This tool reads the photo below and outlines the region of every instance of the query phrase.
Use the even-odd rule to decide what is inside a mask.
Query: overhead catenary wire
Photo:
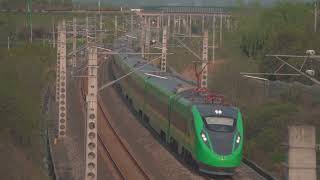
[[[106,84],[100,87],[98,91],[100,91],[110,86],[123,79],[129,76],[135,72],[143,68],[147,65],[150,64],[155,61],[161,58],[163,56],[159,56],[159,57],[153,59],[149,61],[145,64],[141,66],[138,68],[136,68],[131,71],[125,75],[124,75],[121,77]]]

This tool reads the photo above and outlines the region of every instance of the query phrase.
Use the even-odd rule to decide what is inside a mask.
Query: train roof
[[[194,87],[196,86],[192,85],[185,80],[180,77],[176,76],[171,73],[168,73],[160,72],[160,69],[152,64],[147,64],[147,61],[143,59],[140,55],[133,55],[121,54],[122,53],[134,53],[135,51],[131,48],[129,48],[125,42],[127,40],[123,39],[119,39],[114,42],[115,43],[116,51],[120,53],[120,57],[130,66],[133,68],[141,68],[136,72],[139,72],[144,78],[148,78],[150,82],[154,83],[154,84],[166,89],[168,91],[174,94],[180,89],[184,87]],[[155,76],[150,76],[150,74],[153,75],[157,75]],[[159,77],[163,77],[164,78],[159,78]]]
[[[219,107],[223,106],[223,104],[215,103],[217,104],[209,104],[204,101],[204,97],[200,94],[195,94],[193,90],[197,87],[195,84],[179,76],[172,73],[167,73],[160,72],[159,68],[152,64],[147,64],[147,61],[140,56],[142,55],[136,55],[124,54],[127,53],[135,53],[135,51],[129,46],[126,38],[120,38],[114,41],[113,47],[115,51],[120,52],[119,57],[123,60],[130,66],[137,69],[138,74],[146,78],[151,82],[160,88],[172,94],[176,94],[185,99],[196,106],[202,110],[201,114],[208,114],[207,110],[212,112],[212,106]],[[232,109],[237,110],[235,107],[228,105],[228,107]],[[211,109],[206,108],[204,106],[211,107]]]

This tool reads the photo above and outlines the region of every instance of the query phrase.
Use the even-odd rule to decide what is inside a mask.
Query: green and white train
[[[143,119],[156,131],[165,142],[170,144],[173,149],[184,159],[203,173],[217,175],[233,175],[236,169],[240,164],[242,159],[243,143],[243,125],[242,116],[240,110],[233,106],[220,103],[206,101],[207,96],[200,92],[195,91],[194,86],[189,82],[181,78],[169,73],[156,73],[160,71],[155,65],[147,64],[147,61],[138,55],[120,54],[124,52],[134,52],[125,38],[120,38],[114,41],[113,47],[119,54],[113,56],[112,69],[113,75],[117,78],[135,70],[133,74],[119,81],[118,85],[129,102]]]

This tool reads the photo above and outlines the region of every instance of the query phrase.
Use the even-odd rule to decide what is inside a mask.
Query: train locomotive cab
[[[231,106],[213,105],[198,105],[193,107],[193,111],[195,123],[197,143],[194,158],[195,158],[200,172],[206,173],[206,174],[231,176],[235,173],[235,169],[240,165],[242,158],[243,134],[242,119],[240,111],[236,108]]]

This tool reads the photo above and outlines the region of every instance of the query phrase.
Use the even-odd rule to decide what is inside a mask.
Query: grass
[[[0,158],[5,164],[0,167],[0,176],[4,179],[26,179],[41,180],[50,179],[46,168],[44,162],[46,148],[42,136],[46,127],[45,117],[42,115],[41,102],[43,88],[54,79],[53,65],[55,64],[55,51],[45,43],[43,47],[42,41],[35,40],[35,44],[30,44],[26,43],[25,15],[9,14],[0,14],[0,87],[0,115],[1,119],[0,134]],[[34,15],[34,26],[35,30],[41,29],[45,32],[49,31],[50,26],[52,17],[48,15]],[[6,46],[8,35],[11,35],[11,47],[9,51]]]
[[[27,45],[24,47],[14,48],[9,51],[3,48],[0,49],[0,99],[1,103],[0,110],[0,115],[2,118],[2,123],[0,129],[0,137],[2,146],[0,152],[1,159],[8,159],[6,166],[0,168],[4,171],[0,172],[2,178],[7,179],[48,179],[47,173],[43,163],[44,150],[44,145],[40,138],[44,131],[44,123],[45,118],[41,115],[41,97],[42,91],[46,84],[53,79],[50,69],[54,62],[54,55],[51,49],[37,45]],[[20,167],[15,169],[12,167]]]

